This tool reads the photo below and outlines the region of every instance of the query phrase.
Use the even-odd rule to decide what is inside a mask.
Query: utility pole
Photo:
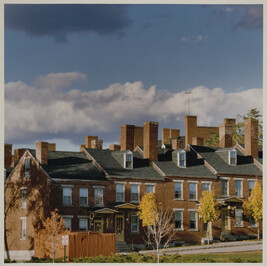
[[[184,93],[188,95],[188,115],[190,115],[190,95],[192,92],[193,91],[188,91]]]

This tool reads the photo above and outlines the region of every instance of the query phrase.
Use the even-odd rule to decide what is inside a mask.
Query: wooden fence
[[[74,258],[87,257],[94,257],[100,255],[106,256],[110,256],[112,253],[116,254],[116,235],[113,233],[109,233],[101,234],[97,232],[70,232],[69,235],[69,245],[66,246],[66,256],[70,262]],[[34,240],[34,256],[40,258],[47,256],[42,250],[42,246],[43,244],[38,237],[38,233]],[[56,253],[55,258],[64,258],[64,246],[60,245]]]

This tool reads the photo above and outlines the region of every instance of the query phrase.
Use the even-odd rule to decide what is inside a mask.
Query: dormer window
[[[231,149],[230,151],[229,149],[229,165],[236,165],[237,163],[237,153],[235,149]]]
[[[178,162],[178,166],[182,168],[185,168],[186,166],[186,152],[183,150],[179,151],[178,150],[177,156]]]
[[[124,168],[129,169],[133,169],[133,154],[131,152],[127,152],[129,153],[124,154]]]
[[[28,178],[30,177],[30,158],[28,157],[26,158],[25,159],[25,177]]]

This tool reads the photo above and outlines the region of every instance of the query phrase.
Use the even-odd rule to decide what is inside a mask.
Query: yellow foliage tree
[[[61,247],[62,249],[62,235],[67,234],[68,234],[68,230],[65,229],[64,221],[62,217],[57,213],[59,211],[56,209],[53,211],[51,211],[51,216],[42,221],[42,225],[43,229],[40,229],[40,225],[39,228],[35,230],[37,234],[39,239],[39,245],[45,256],[52,257],[54,263],[56,253]]]
[[[159,258],[164,248],[166,248],[169,242],[172,238],[174,234],[174,227],[172,221],[172,213],[165,209],[163,207],[161,203],[157,202],[154,191],[149,193],[145,194],[140,202],[138,215],[142,222],[142,226],[147,228],[148,243],[154,242],[156,245],[157,257],[157,261],[159,264]],[[161,252],[159,248],[162,241],[163,243],[163,239],[166,239]]]
[[[254,187],[251,192],[251,195],[246,202],[245,200],[243,204],[243,209],[244,215],[248,217],[252,217],[258,224],[258,240],[260,236],[259,231],[259,220],[260,222],[263,218],[263,194],[261,186],[259,182],[256,182],[255,186]]]
[[[215,197],[215,195],[213,191],[203,191],[202,194],[202,196],[199,201],[200,203],[199,207],[198,208],[199,216],[203,223],[206,224],[213,221],[217,220],[219,217],[219,211],[216,206],[217,204]]]

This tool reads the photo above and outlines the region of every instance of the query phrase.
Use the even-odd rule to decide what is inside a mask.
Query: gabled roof
[[[48,151],[48,165],[42,165],[42,167],[51,178],[60,179],[93,180],[102,181],[106,180],[105,176],[92,162],[83,152],[78,152],[56,151]],[[29,151],[35,156],[35,150],[30,149]]]
[[[115,158],[112,154],[114,153],[117,154],[117,151],[112,151],[108,149],[101,150],[84,148],[88,155],[92,157],[103,169],[110,177],[125,178],[136,179],[140,179],[151,180],[149,179],[158,180],[163,180],[164,178],[149,164],[149,160],[143,159],[139,152],[133,151],[133,169],[125,169]]]
[[[223,152],[227,153],[229,149],[223,149],[216,147],[199,146],[195,145],[190,145],[201,157],[219,173],[231,174],[254,175],[262,175],[262,171],[254,164],[251,158],[251,156],[244,156],[244,155],[238,148],[237,151],[237,165],[229,165],[222,157],[221,152]]]
[[[262,165],[263,165],[263,147],[264,146],[260,145],[258,147],[258,157],[253,158],[259,163]],[[235,147],[244,155],[245,150],[244,148],[244,144],[236,144]]]

